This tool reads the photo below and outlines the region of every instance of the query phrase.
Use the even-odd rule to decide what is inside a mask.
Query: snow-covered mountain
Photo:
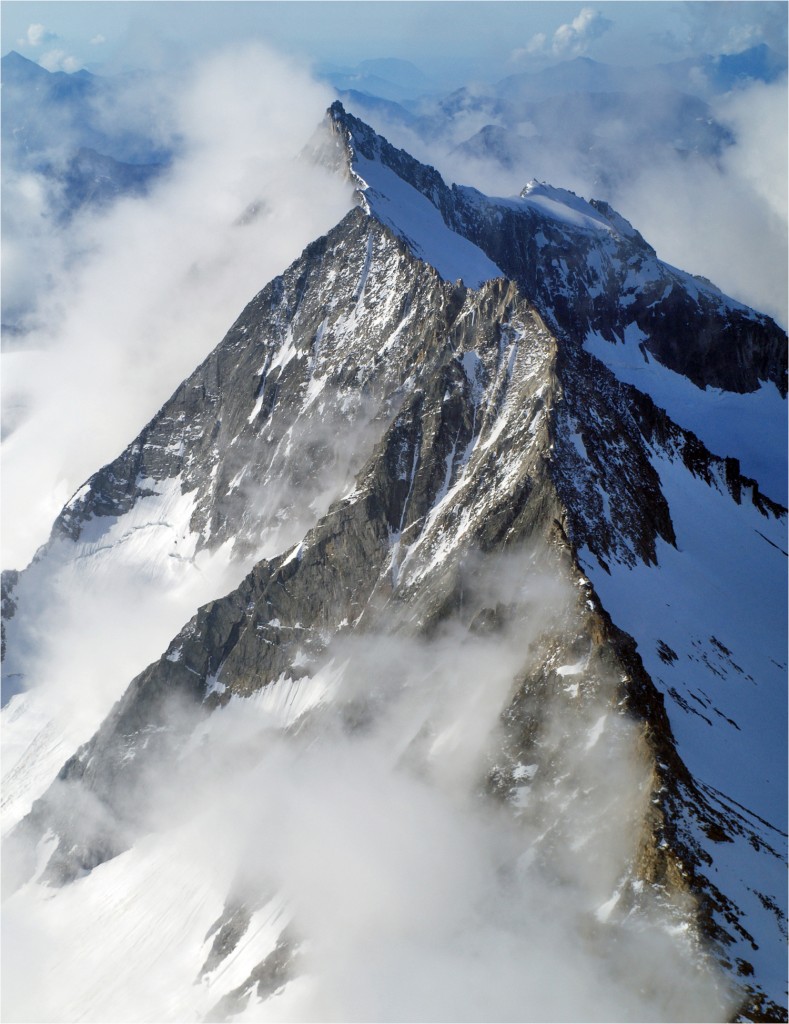
[[[6,919],[26,936],[7,1006],[46,1019],[721,1019],[780,1019],[785,998],[786,724],[786,336],[772,321],[659,259],[638,231],[608,206],[535,181],[507,200],[446,182],[335,104],[305,153],[352,179],[359,204],[248,304],[222,342],[115,461],[96,472],[69,502],[29,568],[4,576]],[[108,641],[92,632],[95,602],[116,626]]]

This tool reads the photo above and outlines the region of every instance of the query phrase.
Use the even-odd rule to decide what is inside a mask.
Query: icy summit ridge
[[[525,186],[525,195],[508,199],[490,197],[470,187],[446,184],[438,171],[398,149],[336,102],[328,109],[327,127],[337,149],[334,158],[355,181],[364,208],[406,241],[416,256],[432,264],[447,281],[460,278],[472,288],[499,274],[514,281],[564,342],[582,346],[598,337],[615,346],[636,334],[645,352],[667,368],[685,376],[700,388],[717,388],[741,394],[757,391],[764,383],[773,382],[783,397],[787,392],[786,336],[772,319],[723,294],[714,285],[662,262],[633,226],[603,201],[587,200],[548,185]]]
[[[591,203],[569,191],[533,179],[525,185],[518,198],[490,197],[474,188],[453,183],[449,186],[436,169],[417,160],[404,150],[396,148],[362,121],[347,112],[337,100],[327,112],[333,130],[341,136],[352,173],[358,184],[360,199],[368,205],[368,212],[379,212],[374,203],[371,207],[365,193],[371,188],[377,191],[375,163],[392,171],[414,188],[438,208],[448,225],[452,226],[455,219],[453,204],[460,196],[472,203],[477,196],[482,201],[528,207],[532,205],[557,219],[594,230],[606,230],[639,240],[650,252],[654,252],[628,222],[604,203]],[[372,180],[367,181],[364,170]]]

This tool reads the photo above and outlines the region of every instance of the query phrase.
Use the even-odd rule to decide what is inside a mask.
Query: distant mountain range
[[[55,186],[51,199],[53,215],[66,219],[84,204],[103,204],[122,194],[143,192],[169,162],[172,151],[138,130],[131,129],[114,113],[118,99],[130,80],[129,75],[117,80],[94,75],[84,70],[74,73],[50,72],[12,50],[2,58],[2,158],[5,172],[34,171]]]
[[[570,93],[676,91],[706,99],[756,81],[771,83],[787,71],[787,56],[762,43],[736,54],[705,55],[657,65],[623,66],[610,65],[581,56],[537,70],[509,75],[488,86],[480,83],[458,90],[453,95],[473,95],[481,92],[514,102],[531,102]],[[353,90],[376,98],[400,102],[413,111],[420,101],[438,95],[436,86],[422,70],[407,61],[390,59],[365,61],[351,68],[320,67],[317,74],[341,92]]]
[[[399,126],[427,140],[445,139],[462,157],[492,160],[506,167],[546,149],[571,162],[584,159],[604,188],[614,181],[626,150],[628,168],[640,161],[648,164],[664,149],[714,159],[731,139],[727,129],[713,120],[706,100],[752,81],[772,82],[786,72],[786,57],[761,45],[734,55],[709,56],[669,64],[635,68],[614,67],[581,57],[535,72],[512,75],[492,85],[462,88],[442,98],[426,74],[410,62],[392,59],[368,60],[352,68],[323,67],[318,75],[334,87],[349,107],[374,122],[380,118],[390,130]],[[132,130],[110,113],[133,77],[105,78],[83,70],[73,74],[50,72],[12,50],[2,58],[2,138],[4,167],[34,169],[60,185],[60,214],[68,216],[86,202],[104,202],[128,190],[143,191],[171,159],[178,140],[156,141],[137,128]]]

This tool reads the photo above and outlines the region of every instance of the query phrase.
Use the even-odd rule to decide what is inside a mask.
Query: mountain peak
[[[350,176],[355,184],[360,203],[368,214],[378,220],[408,244],[415,256],[434,267],[444,280],[453,281],[460,279],[469,287],[479,287],[485,280],[505,276],[499,266],[457,228],[454,222],[454,194],[435,168],[422,163],[403,150],[397,149],[365,123],[347,112],[339,101],[329,107],[328,116],[335,139],[340,139]]]
[[[25,57],[14,49],[3,56],[0,62],[3,72],[9,72],[22,73],[30,75],[48,76],[50,73],[39,64]]]
[[[490,197],[469,186],[448,185],[437,170],[391,144],[337,101],[328,109],[332,162],[339,163],[354,183],[360,205],[407,243],[417,257],[431,264],[446,281],[460,278],[470,288],[499,275],[513,279],[556,328],[572,337],[601,334],[611,343],[637,329],[649,339],[645,344],[665,365],[689,376],[699,387],[723,387],[738,391],[754,391],[762,381],[774,381],[783,395],[786,391],[782,333],[774,326],[767,328],[774,340],[761,349],[755,367],[745,336],[755,322],[766,324],[767,319],[721,293],[716,287],[659,261],[655,252],[632,225],[605,202],[581,198],[571,191],[531,180],[517,197]],[[742,324],[729,337],[738,353],[727,365],[707,348],[703,329],[679,348],[674,340],[680,307],[687,310],[686,322],[697,317],[700,303],[703,318],[715,317]],[[571,318],[559,296],[577,292],[584,291],[585,324],[577,322],[577,308]],[[642,304],[633,305],[628,293],[642,290],[646,288]]]

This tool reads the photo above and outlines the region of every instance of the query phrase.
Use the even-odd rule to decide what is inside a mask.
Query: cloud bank
[[[682,904],[660,906],[631,876],[641,818],[649,798],[649,773],[634,726],[614,706],[618,685],[584,649],[572,664],[554,634],[574,636],[577,595],[535,569],[534,559],[513,554],[506,559],[477,557],[469,564],[466,618],[481,604],[506,602],[512,617],[499,633],[475,636],[461,616],[427,639],[387,630],[338,638],[299,681],[282,677],[250,698],[236,698],[204,720],[194,708],[172,706],[167,729],[179,739],[177,762],[152,760],[134,812],[146,833],[134,847],[62,890],[27,885],[6,901],[6,928],[20,938],[6,949],[5,1015],[27,1020],[223,1019],[222,996],[243,986],[284,933],[290,937],[290,969],[264,1002],[251,982],[232,1004],[233,1019],[256,1021],[338,1020],[710,1020],[726,1016],[730,995],[702,953]],[[230,956],[210,961],[217,921],[234,905],[250,912]],[[517,693],[532,708],[533,743],[511,747],[502,714]],[[483,795],[486,780],[497,774],[509,780],[498,798]]]
[[[712,101],[715,117],[732,130],[735,144],[724,149],[719,162],[670,155],[650,168],[643,168],[613,201],[656,249],[662,259],[685,270],[705,276],[731,296],[771,316],[785,328],[789,322],[787,311],[787,84],[785,79],[771,84],[756,83]]]
[[[586,51],[589,43],[603,35],[613,26],[613,22],[594,9],[585,7],[571,22],[560,26],[554,34],[551,48],[554,55],[560,57],[577,56]]]
[[[57,39],[57,35],[47,30],[43,24],[39,23],[31,23],[28,28],[24,38],[21,39],[17,42],[22,45],[28,45],[34,47],[38,47],[47,43],[52,42]]]
[[[572,21],[560,25],[550,38],[546,33],[536,33],[525,47],[512,52],[510,60],[516,62],[526,57],[544,54],[563,59],[573,58],[584,54],[592,43],[611,29],[615,23],[591,7],[584,7]]]
[[[3,566],[21,568],[45,539],[56,513],[89,474],[118,454],[175,388],[221,338],[247,301],[299,254],[303,247],[338,221],[351,205],[350,187],[320,169],[304,166],[294,159],[330,104],[332,95],[291,62],[259,46],[213,56],[182,77],[133,82],[126,105],[160,115],[152,130],[179,140],[178,155],[146,198],[121,198],[108,209],[82,212],[65,228],[52,216],[47,184],[33,172],[11,175],[5,185],[15,198],[4,239],[4,299],[13,308],[27,308],[25,340],[4,356],[3,403],[8,434],[4,441]],[[113,116],[124,117],[123,103]]]

